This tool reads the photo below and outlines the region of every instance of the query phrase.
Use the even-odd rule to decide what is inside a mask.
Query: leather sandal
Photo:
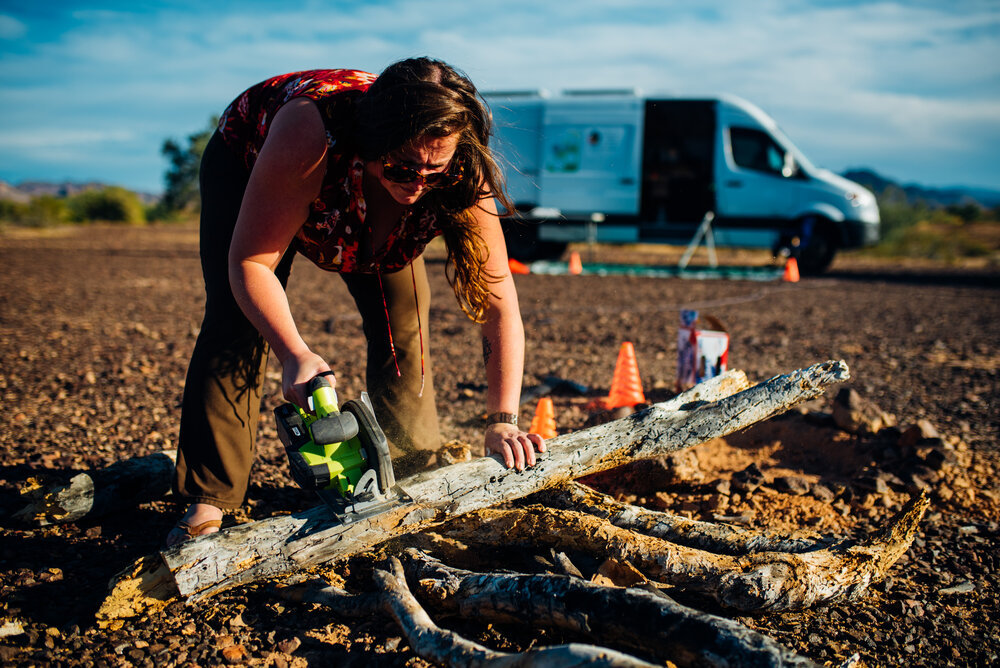
[[[167,546],[169,547],[206,534],[215,532],[208,530],[221,528],[222,523],[222,519],[209,520],[196,525],[192,525],[182,519],[177,522],[175,526],[168,534],[166,541]],[[185,537],[172,541],[170,539],[176,532],[182,533]]]

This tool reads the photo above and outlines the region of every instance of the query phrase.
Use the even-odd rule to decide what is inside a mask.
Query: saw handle
[[[347,441],[358,435],[359,425],[355,416],[348,412],[340,412],[336,392],[326,376],[332,376],[333,372],[328,371],[318,375],[309,381],[307,387],[312,400],[312,408],[317,418],[311,425],[313,439],[317,445],[331,445]]]
[[[333,371],[327,371],[319,374],[310,380],[307,386],[307,389],[312,400],[312,410],[317,417],[321,418],[339,412],[339,407],[338,398],[335,390],[330,382],[325,376],[334,376]]]

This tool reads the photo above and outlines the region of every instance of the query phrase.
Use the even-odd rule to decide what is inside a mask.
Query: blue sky
[[[630,87],[685,96],[731,93],[752,101],[769,113],[815,164],[837,171],[864,165],[898,181],[934,186],[964,185],[1000,188],[1000,2],[989,0],[854,2],[843,0],[573,0],[428,0],[276,2],[71,2],[27,0],[0,0],[0,179],[15,183],[25,180],[99,180],[149,192],[160,192],[166,164],[159,151],[165,138],[181,139],[199,130],[244,88],[275,73],[319,67],[349,67],[377,72],[395,60],[412,55],[431,55],[461,68],[483,89]]]

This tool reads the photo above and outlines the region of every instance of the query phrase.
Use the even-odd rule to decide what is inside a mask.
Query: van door
[[[716,102],[711,100],[665,100],[646,101],[642,167],[643,180],[642,195],[642,214],[643,226],[651,235],[656,228],[674,229],[680,225],[700,223],[707,212],[715,210],[713,157],[716,132]]]
[[[720,170],[717,197],[719,214],[730,219],[751,219],[780,220],[786,218],[789,211],[795,208],[797,189],[789,187],[788,179],[795,176],[795,167],[789,154],[766,132],[757,128],[733,125],[723,129],[723,145],[726,149],[725,156],[725,169]]]
[[[642,122],[642,104],[635,98],[613,98],[600,100],[584,99],[550,101],[546,108],[541,156],[541,207],[559,209],[565,215],[589,215],[593,213],[634,215],[638,214],[640,137],[638,130]]]

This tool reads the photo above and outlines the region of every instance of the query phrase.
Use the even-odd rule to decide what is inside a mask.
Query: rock
[[[957,463],[957,456],[954,450],[947,448],[944,442],[940,439],[926,439],[921,441],[914,447],[914,451],[918,458],[928,466],[937,471],[942,470],[946,465]]]
[[[857,477],[854,479],[853,483],[856,488],[867,491],[871,491],[881,495],[887,494],[890,490],[888,483],[879,476],[870,474]]]
[[[755,463],[752,463],[741,471],[733,474],[731,482],[731,488],[744,493],[753,491],[760,487],[764,480],[764,475]]]
[[[809,493],[813,498],[825,503],[832,503],[836,497],[835,493],[828,487],[822,484],[817,483],[810,486]]]
[[[976,590],[976,586],[971,582],[965,581],[954,586],[938,590],[938,595],[945,595],[964,594],[973,592]]]
[[[794,475],[776,477],[771,485],[776,491],[798,495],[804,495],[810,491],[810,484],[808,480],[802,476]]]
[[[16,621],[5,620],[0,626],[0,638],[5,638],[24,634],[24,630],[22,625],[20,622]]]
[[[221,651],[225,661],[229,664],[235,664],[242,663],[249,657],[249,653],[242,644],[238,644],[227,647]]]
[[[900,447],[911,447],[915,445],[920,441],[924,439],[939,438],[940,434],[928,420],[924,419],[920,419],[914,424],[909,426],[902,431],[899,440]]]
[[[664,472],[671,482],[667,484],[686,483],[700,483],[704,478],[697,455],[693,450],[685,449],[659,458],[664,467]]]
[[[297,637],[293,637],[280,641],[277,645],[278,650],[286,654],[293,654],[301,645],[301,640]]]
[[[860,435],[874,435],[884,428],[895,425],[895,419],[873,403],[862,398],[858,392],[851,388],[842,388],[835,397],[833,408],[833,419],[837,426],[847,432]]]
[[[907,493],[914,494],[923,491],[927,491],[931,489],[931,485],[925,480],[913,472],[903,474],[901,479],[904,485],[904,489]]]

